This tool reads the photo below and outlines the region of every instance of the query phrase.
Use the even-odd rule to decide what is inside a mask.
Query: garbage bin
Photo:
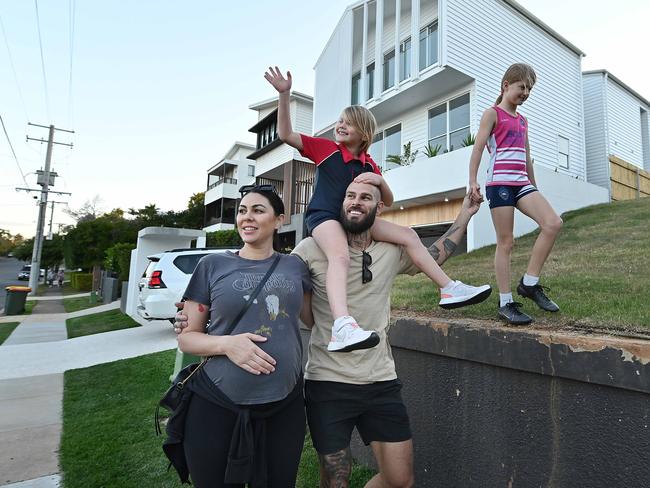
[[[5,288],[7,292],[5,302],[5,315],[17,315],[22,314],[25,310],[25,306],[26,298],[31,289],[30,287],[20,286],[9,286]]]

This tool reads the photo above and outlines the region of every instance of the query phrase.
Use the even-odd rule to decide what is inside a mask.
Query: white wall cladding
[[[609,168],[607,142],[605,104],[605,83],[603,73],[583,75],[583,88],[586,156],[587,172],[587,181],[609,189]]]
[[[277,104],[274,104],[271,106],[258,111],[258,121],[263,119],[277,108]]]
[[[312,134],[312,121],[313,115],[312,104],[297,100],[292,103],[291,114],[294,131],[310,135]]]
[[[343,15],[316,64],[315,72],[314,109],[313,131],[317,132],[334,122],[340,114],[341,109],[350,104],[352,57],[353,14],[351,10],[347,10]],[[336,73],[336,76],[327,76],[327,73]]]
[[[266,153],[256,159],[256,176],[258,177],[271,170],[293,159],[294,153],[294,149],[286,144],[281,144],[281,145]]]
[[[570,140],[570,158],[568,171],[558,167],[558,171],[583,180],[586,176],[584,138],[582,123],[582,81],[580,56],[499,0],[447,0],[445,14],[446,30],[440,34],[445,37],[447,49],[446,58],[449,65],[475,78],[475,102],[472,113],[472,131],[476,133],[482,112],[493,104],[499,93],[501,77],[510,64],[521,61],[529,63],[535,68],[538,79],[529,99],[520,110],[529,120],[531,153],[536,163],[553,169],[557,168],[558,154],[558,134]]]
[[[640,117],[640,101],[617,83],[611,79],[607,77],[606,90],[606,100],[608,129],[609,153],[614,155],[636,166],[643,168],[643,152]]]

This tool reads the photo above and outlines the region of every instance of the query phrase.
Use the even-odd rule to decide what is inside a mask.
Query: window
[[[367,78],[366,76],[367,84],[367,92],[366,101],[374,97],[374,80],[375,64],[374,62],[367,66]]]
[[[440,144],[442,152],[449,152],[464,146],[463,142],[470,133],[469,107],[470,99],[469,94],[465,94],[435,107],[429,110],[428,119],[428,142],[433,147]]]
[[[569,139],[562,136],[558,136],[558,167],[569,169]]]
[[[253,165],[248,165],[248,176],[250,177],[254,177],[255,175],[255,166]]]
[[[400,44],[400,81],[404,81],[411,76],[410,70],[411,66],[411,39],[409,38]]]
[[[438,26],[437,21],[420,30],[419,63],[419,69],[422,70],[438,61]]]
[[[358,105],[361,100],[360,92],[361,86],[360,82],[361,78],[361,72],[355,74],[352,78],[351,89],[351,105]]]
[[[269,120],[264,122],[263,125],[256,129],[257,133],[257,144],[256,149],[261,149],[278,139],[277,128],[277,124],[275,116]]]
[[[377,164],[384,170],[391,169],[398,166],[395,163],[385,163],[385,157],[389,155],[401,155],[402,151],[401,136],[401,124],[396,125],[378,133],[373,140],[373,142],[368,151]]]
[[[384,55],[383,74],[383,89],[384,91],[390,88],[394,85],[395,77],[395,51],[393,50],[388,53]]]

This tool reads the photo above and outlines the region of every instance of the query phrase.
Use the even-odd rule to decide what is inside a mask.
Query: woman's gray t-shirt
[[[216,356],[209,360],[204,367],[205,372],[213,383],[236,404],[260,404],[282,400],[293,390],[302,372],[302,344],[299,331],[299,317],[304,293],[312,290],[308,268],[297,256],[281,255],[279,263],[265,285],[231,334],[253,333],[267,337],[267,341],[255,343],[276,360],[275,371],[269,374],[256,375],[249,373],[229,360],[227,356]],[[262,260],[245,259],[232,252],[209,254],[200,260],[190,280],[184,295],[186,299],[210,306],[210,325],[207,331],[208,335],[222,335],[239,313],[272,264],[275,256]]]

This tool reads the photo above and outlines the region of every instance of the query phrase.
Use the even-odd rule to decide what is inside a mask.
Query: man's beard
[[[371,228],[375,221],[378,206],[376,204],[363,219],[353,221],[349,220],[346,210],[342,207],[340,217],[341,225],[346,232],[357,235],[366,232]]]

